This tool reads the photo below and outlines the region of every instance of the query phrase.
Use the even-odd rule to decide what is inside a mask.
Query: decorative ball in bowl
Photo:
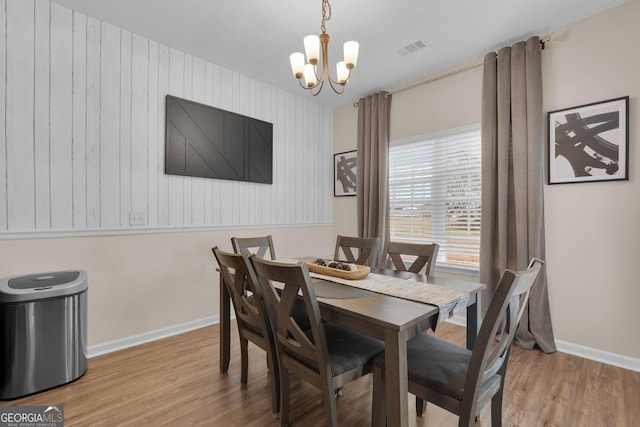
[[[307,261],[307,266],[310,271],[319,274],[350,280],[357,280],[365,278],[370,273],[370,267],[351,263],[331,260],[318,259],[314,261]]]

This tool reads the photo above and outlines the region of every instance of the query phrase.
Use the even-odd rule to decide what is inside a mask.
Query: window
[[[390,234],[393,241],[422,242],[437,242],[440,246],[437,264],[441,266],[477,270],[479,264],[481,176],[481,159],[480,126],[474,125],[390,143],[389,159]]]

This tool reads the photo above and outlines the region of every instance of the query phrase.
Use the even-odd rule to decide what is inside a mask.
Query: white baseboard
[[[121,339],[94,346],[88,347],[88,357],[93,357],[152,341],[175,335],[197,329],[219,323],[219,315],[209,317],[158,330]],[[584,358],[638,372],[640,372],[640,359],[629,357],[560,340],[556,340],[556,346],[558,351]],[[466,317],[462,315],[456,315],[446,321],[459,326],[466,327]]]
[[[466,328],[466,315],[457,314],[452,317],[446,320],[446,322],[461,326]]]
[[[177,325],[141,334],[128,337],[88,347],[88,358],[94,357],[119,350],[179,334],[204,327],[219,323],[219,315],[209,317]]]
[[[588,347],[560,340],[555,340],[557,350],[565,353],[570,354],[587,359],[630,370],[640,372],[640,359],[630,357],[598,349]],[[459,326],[466,327],[466,317],[463,315],[456,315],[446,321]]]
[[[640,359],[630,357],[598,349],[588,347],[560,340],[555,340],[558,351],[578,356],[584,358],[630,370],[640,372]]]

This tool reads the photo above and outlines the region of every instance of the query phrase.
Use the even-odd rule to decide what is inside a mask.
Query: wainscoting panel
[[[151,228],[331,223],[332,217],[331,110],[302,95],[294,95],[233,71],[52,3],[38,0],[0,0],[0,231],[36,233],[96,230],[139,230]],[[274,184],[270,185],[168,175],[164,175],[165,98],[169,94],[274,123]]]

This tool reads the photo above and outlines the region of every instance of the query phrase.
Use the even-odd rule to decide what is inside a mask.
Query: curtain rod
[[[388,93],[391,94],[399,93],[426,84],[452,76],[460,73],[483,65],[484,63],[484,58],[483,58],[439,74],[398,88]],[[540,41],[541,48],[544,49],[546,44],[556,41],[556,34],[553,32],[548,35],[541,38]],[[353,103],[353,107],[357,108],[359,103],[358,101]]]
[[[393,94],[398,93],[429,83],[446,78],[477,67],[483,65],[484,61],[485,60],[481,59],[470,63],[450,70],[442,73],[401,87],[394,90],[389,93]]]

